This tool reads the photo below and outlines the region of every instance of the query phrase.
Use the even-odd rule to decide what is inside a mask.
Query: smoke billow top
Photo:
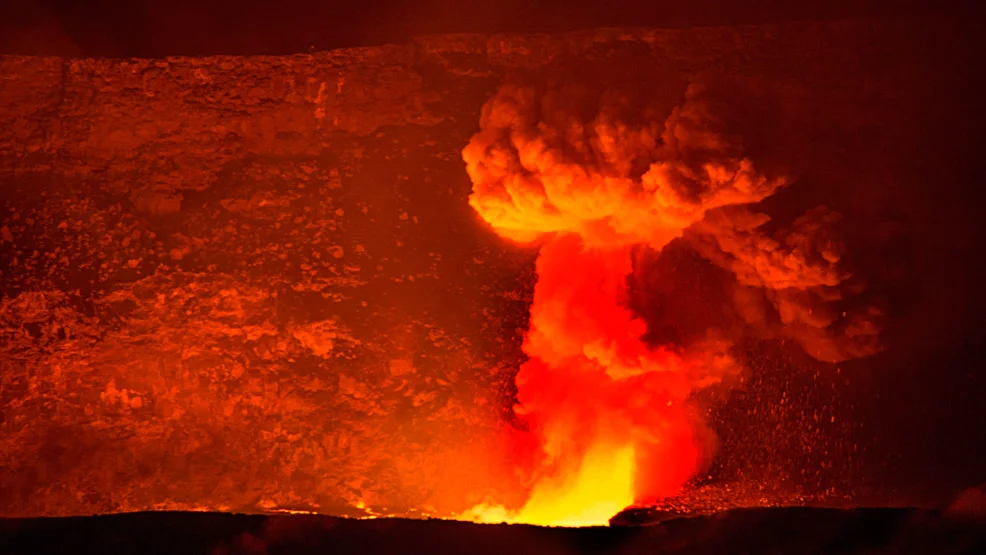
[[[638,95],[571,85],[547,90],[505,85],[483,108],[479,130],[462,153],[474,188],[469,204],[503,237],[540,248],[529,329],[523,347],[528,359],[517,372],[517,414],[525,425],[503,450],[513,456],[520,479],[529,492],[525,506],[511,511],[486,505],[473,510],[473,518],[551,524],[601,523],[626,506],[676,494],[709,458],[707,432],[690,399],[692,394],[739,370],[730,353],[731,343],[721,330],[712,330],[685,345],[642,340],[647,324],[628,307],[628,278],[634,273],[633,249],[644,247],[657,252],[673,241],[685,241],[713,264],[734,273],[736,306],[749,324],[797,340],[812,357],[832,361],[868,354],[878,349],[874,311],[848,315],[839,310],[839,301],[851,276],[840,264],[843,248],[831,230],[838,216],[821,207],[806,213],[789,228],[770,236],[760,230],[769,218],[750,207],[788,184],[786,176],[763,174],[746,153],[725,89],[694,82],[670,114]]]

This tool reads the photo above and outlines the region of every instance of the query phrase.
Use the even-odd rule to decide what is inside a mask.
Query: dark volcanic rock
[[[210,513],[143,513],[94,517],[0,520],[0,548],[6,554],[61,553],[259,554],[350,553],[468,553],[472,554],[519,553],[619,553],[623,555],[653,553],[723,554],[746,553],[815,553],[974,554],[986,549],[986,527],[981,523],[953,521],[933,511],[881,509],[840,510],[787,508],[738,510],[713,516],[674,520],[651,526],[571,529],[534,527],[518,525],[484,525],[436,520],[349,520],[318,516],[253,516]]]

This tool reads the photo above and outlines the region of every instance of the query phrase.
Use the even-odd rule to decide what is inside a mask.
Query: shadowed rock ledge
[[[893,509],[863,509],[848,511],[797,508],[736,510],[714,516],[672,520],[654,526],[565,529],[540,528],[520,525],[484,525],[436,520],[420,521],[391,519],[358,521],[318,516],[260,516],[196,513],[148,513],[76,518],[0,520],[0,548],[11,554],[49,552],[93,553],[140,553],[281,554],[322,553],[327,549],[335,553],[547,553],[620,554],[667,553],[711,554],[728,553],[935,553],[951,555],[979,553],[986,545],[986,529],[978,522],[954,520],[933,511]]]

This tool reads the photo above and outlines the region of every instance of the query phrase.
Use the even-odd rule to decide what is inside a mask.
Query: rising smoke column
[[[654,500],[675,494],[697,472],[707,455],[702,422],[688,404],[693,392],[716,383],[737,367],[729,355],[730,344],[710,331],[708,338],[693,345],[644,344],[645,323],[627,308],[627,279],[633,271],[632,249],[644,247],[659,251],[714,212],[761,201],[787,182],[781,177],[770,178],[758,172],[728,120],[728,104],[711,88],[700,83],[689,86],[684,101],[667,116],[645,102],[610,91],[599,94],[576,86],[544,91],[506,85],[482,108],[481,129],[462,152],[473,187],[470,204],[502,237],[540,247],[529,329],[522,347],[529,359],[518,371],[516,412],[528,428],[514,436],[512,450],[531,491],[526,506],[509,515],[477,510],[479,517],[547,524],[599,524],[629,504]],[[757,264],[743,257],[754,248],[725,250],[708,237],[740,237],[743,247],[753,241],[732,226],[709,224],[695,235],[697,244],[722,267],[756,273]],[[792,268],[785,259],[778,264],[792,281],[821,279],[824,285],[837,285],[843,277],[810,259]],[[778,285],[762,279],[751,283],[768,288]]]

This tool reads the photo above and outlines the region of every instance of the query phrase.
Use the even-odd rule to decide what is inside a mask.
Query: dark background
[[[0,53],[71,56],[158,57],[173,55],[239,54],[282,54],[404,41],[419,34],[467,32],[548,32],[605,26],[645,26],[672,27],[745,24],[778,21],[832,19],[855,17],[966,16],[982,12],[981,3],[974,0],[840,0],[802,2],[789,0],[687,0],[547,1],[511,0],[487,1],[435,0],[362,0],[349,2],[310,0],[5,0],[0,3]]]

